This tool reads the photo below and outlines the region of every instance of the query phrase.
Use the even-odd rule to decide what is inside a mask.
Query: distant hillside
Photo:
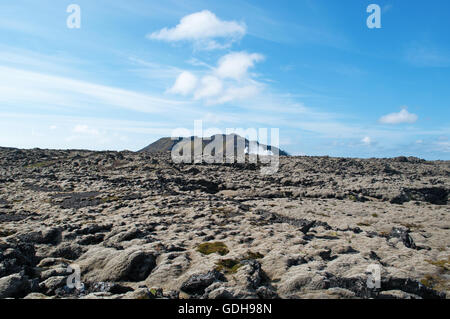
[[[140,152],[164,152],[171,151],[175,145],[182,148],[183,144],[177,145],[179,143],[191,143],[191,150],[194,151],[194,141],[199,140],[199,138],[193,136],[187,139],[180,137],[174,140],[170,137],[166,137],[162,138],[151,144],[139,151]],[[215,135],[210,137],[210,139],[203,139],[199,145],[202,145],[202,150],[210,143],[214,141],[216,137],[221,136],[223,137],[223,143],[222,147],[217,147],[212,155],[217,154],[224,154],[227,147],[227,137],[233,137],[233,147],[235,154],[239,143],[243,143],[245,146],[245,152],[248,152],[249,150],[250,141],[236,134],[231,135]],[[257,142],[258,150],[259,154],[263,154],[269,155],[277,150],[278,150],[280,156],[288,156],[288,153],[275,147],[265,145]]]
[[[173,140],[169,137],[163,137],[165,138],[161,138],[155,142],[138,151],[139,152],[153,152],[151,153],[158,152],[162,152],[171,151],[173,147],[179,140]]]

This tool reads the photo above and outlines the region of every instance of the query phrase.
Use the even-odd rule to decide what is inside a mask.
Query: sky
[[[322,0],[238,1],[192,0],[188,1],[90,0],[2,0],[0,4],[0,146],[26,148],[117,150],[139,150],[161,137],[170,136],[175,128],[193,129],[195,121],[202,120],[203,128],[225,132],[225,128],[279,128],[280,148],[293,155],[324,155],[344,157],[377,157],[414,156],[427,159],[450,160],[450,54],[449,21],[450,4],[449,0],[413,1],[396,0],[346,1]],[[369,28],[367,7],[372,3],[380,6],[381,28]],[[80,28],[68,28],[77,22],[67,8],[73,4],[79,5],[80,13]]]

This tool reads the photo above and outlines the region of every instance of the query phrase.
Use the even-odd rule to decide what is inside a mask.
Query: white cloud
[[[185,95],[187,95],[193,91],[196,87],[198,81],[196,76],[190,72],[186,71],[183,71],[177,78],[175,84],[167,91],[170,93]]]
[[[207,104],[221,104],[237,100],[244,100],[256,96],[261,90],[262,84],[252,79],[248,72],[249,68],[253,67],[255,63],[263,60],[263,56],[256,53],[251,54],[244,52],[234,52],[223,56],[219,60],[216,68],[208,68],[207,72],[203,71],[204,76],[198,82],[197,76],[190,72],[186,71],[180,74],[173,85],[167,92],[186,96],[192,93],[195,100],[205,99]]]
[[[100,133],[98,130],[90,128],[88,125],[83,125],[79,124],[75,126],[72,131],[75,133],[83,134],[87,135],[96,136],[100,135]]]
[[[243,37],[246,32],[246,24],[233,21],[225,21],[220,19],[213,13],[207,10],[203,10],[186,16],[181,19],[178,25],[173,28],[164,28],[156,32],[151,33],[147,38],[166,41],[170,42],[181,41],[192,41],[200,45],[205,49],[215,49],[228,47],[233,42]],[[228,40],[222,44],[215,41],[214,38],[222,38]]]
[[[262,55],[255,53],[251,54],[244,52],[233,52],[222,57],[219,61],[218,66],[215,72],[219,77],[225,78],[229,78],[239,80],[246,76],[249,68],[253,67],[256,62],[262,61],[264,57]]]
[[[367,145],[370,145],[372,142],[371,138],[368,136],[364,137],[361,141],[363,143]]]
[[[259,89],[260,88],[255,85],[246,85],[248,86],[238,87],[231,87],[226,90],[222,96],[218,98],[215,102],[220,104],[228,102],[235,100],[240,100],[249,98],[255,96],[259,93]]]
[[[256,150],[254,149],[254,145],[251,149],[249,154],[249,148],[247,147],[245,148],[244,153],[247,154],[257,155],[264,156],[272,156],[274,155],[272,151],[267,149],[260,145],[258,145]]]
[[[414,114],[410,113],[404,108],[399,112],[397,113],[392,113],[384,116],[380,118],[379,122],[385,124],[389,124],[414,123],[418,120],[418,116]]]
[[[210,98],[218,95],[222,92],[223,88],[223,84],[221,80],[218,78],[213,76],[207,75],[209,76],[204,76],[201,80],[201,84],[199,88],[195,91],[194,97],[196,100],[204,98]]]

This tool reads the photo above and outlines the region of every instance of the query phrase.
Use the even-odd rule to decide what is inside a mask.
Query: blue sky
[[[284,1],[221,1],[57,0],[17,0],[0,2],[0,146],[26,148],[76,148],[102,150],[137,150],[180,127],[192,130],[194,120],[203,120],[203,128],[280,128],[280,147],[293,154],[365,157],[417,156],[428,159],[450,159],[450,127],[449,123],[450,81],[449,0],[419,1],[387,0],[358,1],[306,0]],[[372,3],[381,6],[381,29],[368,29],[366,7]],[[66,24],[68,5],[75,3],[81,7],[81,29],[69,29]]]

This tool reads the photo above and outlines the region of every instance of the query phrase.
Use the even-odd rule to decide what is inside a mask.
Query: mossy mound
[[[243,258],[246,259],[259,259],[264,258],[264,255],[260,254],[262,253],[257,252],[255,253],[251,251],[248,251],[247,255]]]
[[[425,260],[429,263],[437,267],[439,267],[442,272],[449,271],[450,271],[450,257],[449,257],[446,259],[433,261],[431,260]]]
[[[103,198],[101,199],[103,203],[109,203],[114,202],[119,200],[120,198],[116,196],[108,196],[110,197]]]
[[[260,259],[264,257],[265,256],[258,252],[255,253],[250,251],[248,251],[246,255],[240,259],[223,259],[218,261],[216,265],[217,265],[216,270],[224,272],[226,274],[233,274],[237,272],[237,271],[243,264],[242,262],[245,260],[251,260]]]
[[[227,274],[232,274],[236,273],[238,269],[242,266],[241,261],[236,259],[225,259],[218,261],[216,269],[218,271],[222,271]]]
[[[443,277],[438,275],[432,274],[428,274],[419,282],[423,285],[431,289],[433,289],[437,291],[446,291],[450,289],[450,285],[448,281]]]
[[[208,243],[204,243],[200,244],[197,248],[197,251],[205,255],[209,255],[213,253],[217,253],[222,256],[228,254],[229,250],[226,245],[222,242],[206,242]]]
[[[43,168],[52,166],[58,162],[55,160],[50,160],[52,161],[47,161],[35,163],[31,164],[26,166],[26,168]]]

